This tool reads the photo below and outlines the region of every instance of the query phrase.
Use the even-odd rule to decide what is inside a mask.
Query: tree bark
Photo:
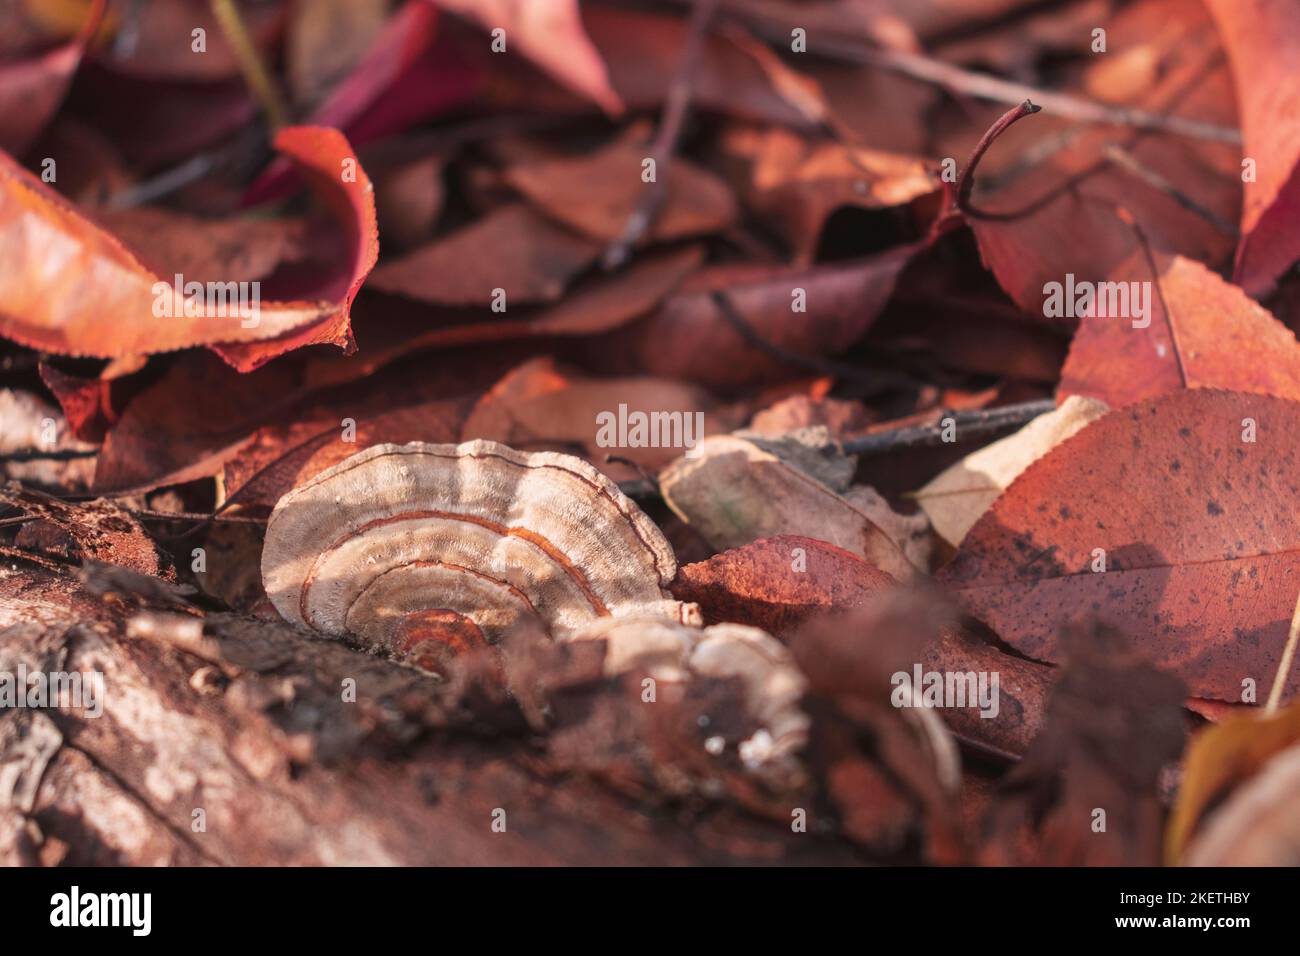
[[[810,832],[793,832],[788,810],[766,814],[735,800],[707,798],[680,788],[667,795],[644,783],[645,758],[612,728],[603,746],[592,715],[617,703],[617,686],[596,678],[577,652],[546,651],[549,697],[503,693],[484,667],[447,680],[269,620],[206,610],[158,580],[92,564],[81,571],[18,561],[0,571],[0,672],[102,672],[103,714],[95,718],[72,706],[0,709],[0,863],[52,865],[599,864],[848,863],[862,858],[852,844]],[[524,653],[511,681],[528,682]],[[346,700],[347,681],[355,681],[355,701]]]

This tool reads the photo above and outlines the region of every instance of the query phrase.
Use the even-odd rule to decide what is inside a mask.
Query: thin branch
[[[637,472],[641,480],[654,489],[656,495],[660,489],[657,479],[646,471],[640,463],[621,455],[605,454],[605,463],[620,464],[630,468]]]
[[[851,454],[877,455],[904,448],[936,446],[943,443],[944,421],[949,420],[959,436],[984,436],[1024,425],[1038,416],[1053,411],[1057,405],[1051,398],[1012,405],[1002,406],[996,408],[964,411],[945,411],[940,421],[932,424],[909,426],[870,434],[843,443],[844,452]]]
[[[890,388],[907,387],[916,384],[913,380],[897,373],[883,370],[873,371],[823,358],[792,351],[767,340],[741,316],[727,293],[722,290],[714,290],[711,297],[723,319],[735,330],[748,345],[767,354],[781,363],[814,372],[820,375],[834,376],[866,386],[874,390],[883,391]]]
[[[12,462],[16,463],[47,460],[52,461],[63,461],[90,458],[98,454],[98,449],[58,449],[46,450],[29,448],[7,453],[0,454],[0,463]]]
[[[1270,692],[1265,708],[1265,713],[1274,713],[1280,705],[1282,692],[1287,682],[1287,678],[1290,674],[1297,646],[1300,641],[1300,598],[1298,598],[1290,625],[1288,637]]]
[[[1031,200],[1017,208],[996,213],[982,212],[980,218],[1007,222],[1017,220],[1036,213],[1067,193],[1073,192],[1091,177],[1111,168],[1112,164],[1106,157],[1100,157],[1086,167],[1071,174],[1036,198]],[[1209,52],[1184,83],[1170,92],[1159,105],[1159,109],[1166,114],[1177,107],[1200,86],[1207,74],[1221,63],[1223,55],[1221,50]],[[1003,174],[992,187],[992,191],[999,191],[1027,170],[1023,163],[1027,157],[1022,156],[1020,166]],[[1025,152],[1027,156],[1041,147],[1049,156],[1052,150],[1071,143],[1071,139],[1059,140],[1056,136],[1033,146]],[[1120,145],[1130,151],[1152,134],[1151,130],[1133,130]]]
[[[663,116],[650,149],[654,164],[655,178],[642,193],[622,235],[606,249],[602,266],[607,270],[616,269],[624,263],[637,243],[643,239],[653,225],[667,200],[667,191],[672,157],[676,151],[694,93],[694,81],[709,28],[720,0],[696,0],[692,11],[686,40],[678,70],[667,93]]]
[[[834,59],[870,65],[942,87],[956,94],[987,101],[1013,105],[1031,99],[1054,115],[1079,122],[1111,124],[1236,145],[1242,142],[1240,129],[1132,108],[1111,105],[970,71],[921,54],[879,48],[850,38],[818,34],[814,52]],[[741,19],[770,43],[788,43],[790,24],[783,18],[762,13],[737,0],[724,0],[724,11]]]
[[[155,202],[205,177],[218,167],[229,154],[228,148],[203,152],[150,178],[136,183],[109,196],[107,202],[108,208],[117,209],[130,208]]]
[[[149,509],[140,509],[124,508],[124,510],[136,517],[152,520],[198,521],[203,523],[216,522],[237,523],[259,525],[266,525],[269,519],[250,516],[209,513],[179,512],[168,512]]]
[[[4,546],[0,546],[0,556],[11,559],[27,561],[48,569],[61,572],[68,570],[70,565],[52,560],[42,556],[19,549]]]
[[[1167,195],[1184,208],[1204,219],[1222,234],[1234,238],[1238,236],[1238,228],[1198,202],[1175,185],[1162,174],[1142,163],[1134,155],[1119,144],[1111,143],[1104,148],[1103,152],[1107,159],[1121,169],[1135,176],[1153,188]]]

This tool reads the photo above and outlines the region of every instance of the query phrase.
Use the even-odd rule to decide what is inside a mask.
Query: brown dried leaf
[[[621,238],[646,189],[651,188],[643,179],[643,160],[649,156],[648,147],[620,138],[607,147],[578,157],[523,163],[510,167],[504,176],[531,204],[550,218],[596,241],[608,242]],[[684,159],[674,158],[666,177],[666,199],[648,234],[649,240],[666,241],[723,231],[737,220],[739,210],[726,182]]]
[[[520,203],[502,207],[451,235],[437,239],[375,269],[368,287],[426,302],[452,306],[493,306],[497,288],[505,290],[505,307],[536,302],[553,302],[561,297],[571,280],[595,261],[600,247],[552,224]]]
[[[650,471],[657,471],[678,455],[680,446],[672,444],[673,436],[699,443],[705,435],[725,432],[736,425],[742,416],[737,410],[722,408],[703,390],[671,380],[651,378],[597,379],[562,371],[550,357],[539,357],[515,368],[481,398],[463,423],[460,440],[487,439],[529,450],[549,449],[581,454],[616,481],[637,477],[636,471],[623,464],[603,462],[606,455],[619,455]],[[630,434],[628,444],[620,444],[615,423],[612,443],[601,440],[608,428],[602,427],[603,415],[616,422],[625,410],[628,417],[640,412],[653,425],[652,415],[678,415],[681,426],[675,432],[667,425],[668,444],[659,444],[664,433],[657,429],[634,444]],[[697,413],[702,416],[702,433],[696,433]]]
[[[1191,743],[1184,760],[1181,783],[1166,834],[1165,857],[1167,864],[1174,865],[1183,860],[1190,844],[1195,842],[1197,831],[1213,818],[1215,808],[1258,777],[1283,752],[1300,742],[1300,704],[1294,704],[1276,714],[1253,713],[1231,717],[1201,732]]]
[[[719,549],[735,548],[757,539],[802,531],[866,558],[870,563],[901,580],[911,581],[919,574],[900,549],[898,544],[862,511],[829,488],[751,442],[732,436],[717,436],[705,440],[696,451],[672,464],[660,476],[661,492],[672,509]]]
[[[811,263],[826,220],[839,208],[852,207],[874,210],[900,206],[937,191],[937,182],[926,164],[917,158],[830,142],[815,142],[780,128],[741,127],[730,131],[723,141],[724,149],[750,164],[745,203],[755,214],[787,240],[798,264]]]
[[[587,34],[577,0],[550,0],[544,4],[528,0],[434,0],[439,6],[474,20],[487,31],[504,30],[507,51],[517,49],[561,83],[595,102],[612,116],[623,112],[623,104],[611,85],[605,62]]]
[[[863,260],[797,269],[750,265],[709,267],[696,274],[652,314],[594,343],[595,354],[615,356],[617,364],[650,374],[681,378],[718,388],[760,383],[790,373],[792,367],[746,339],[720,312],[712,293],[725,292],[738,314],[758,338],[775,347],[807,357],[839,353],[858,341],[869,328],[891,297],[897,277],[918,250],[920,245],[905,245]],[[806,312],[793,311],[794,293],[799,289],[806,291]]]
[[[1047,723],[1019,765],[1005,778],[1002,791],[986,819],[981,861],[990,865],[1156,865],[1160,858],[1162,812],[1158,792],[1158,777],[1165,766],[1176,760],[1182,750],[1184,734],[1182,703],[1186,691],[1180,680],[1151,666],[1119,633],[1093,623],[1073,625],[1061,633],[1066,662],[1048,703]]]
[[[1201,834],[1189,848],[1184,859],[1189,866],[1258,866],[1293,867],[1300,863],[1300,815],[1296,811],[1296,794],[1300,787],[1300,746],[1293,745],[1272,758],[1257,774],[1237,789],[1223,806],[1212,813],[1202,828]]]
[[[1246,0],[1207,0],[1207,6],[1222,36],[1234,76],[1244,142],[1244,156],[1254,161],[1256,176],[1245,181],[1245,198],[1241,215],[1241,236],[1236,255],[1235,279],[1251,296],[1262,297],[1300,256],[1300,233],[1295,224],[1300,208],[1300,126],[1291,120],[1300,108],[1300,84],[1293,66],[1300,57],[1300,11],[1292,4]]]

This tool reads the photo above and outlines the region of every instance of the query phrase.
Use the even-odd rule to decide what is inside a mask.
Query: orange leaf
[[[0,246],[6,261],[0,272],[0,335],[39,349],[61,354],[110,358],[167,351],[201,345],[219,346],[223,358],[244,372],[292,348],[315,341],[349,342],[348,315],[351,302],[378,255],[376,218],[370,183],[343,136],[334,130],[296,126],[279,132],[274,146],[299,166],[342,229],[342,263],[299,300],[254,302],[255,285],[246,290],[246,315],[226,305],[236,293],[223,289],[218,307],[211,298],[202,308],[177,290],[174,277],[160,278],[144,266],[137,255],[4,154],[0,154]],[[345,181],[346,174],[355,168],[355,181]]]

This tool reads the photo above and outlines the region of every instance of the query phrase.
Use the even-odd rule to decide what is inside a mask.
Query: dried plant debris
[[[12,485],[0,489],[0,504],[19,510],[32,521],[24,522],[19,533],[19,545],[26,543],[39,551],[58,551],[65,557],[79,560],[90,559],[119,565],[148,575],[164,575],[165,565],[160,559],[155,543],[136,519],[128,512],[110,501],[67,502],[42,493]]]
[[[0,672],[56,666],[104,675],[101,718],[60,699],[29,709],[0,705],[0,862],[23,864],[1270,864],[1296,861],[1300,670],[1300,347],[1300,4],[1278,0],[880,0],[677,0],[66,0],[0,4]]]
[[[1062,674],[1049,699],[1045,726],[1019,765],[1003,780],[1004,797],[988,810],[982,856],[986,863],[1072,865],[1154,865],[1161,859],[1162,817],[1158,785],[1161,770],[1179,758],[1186,733],[1181,705],[1187,691],[1180,680],[1153,667],[1118,633],[1094,622],[1067,627],[1060,637],[1066,656]]]
[[[731,436],[704,439],[697,450],[678,460],[660,475],[660,486],[667,503],[717,549],[736,547],[762,537],[804,531],[860,555],[896,577],[908,579],[918,572],[902,551],[900,536],[910,540],[911,530],[888,532],[864,510],[803,470],[761,447],[758,442]]]

